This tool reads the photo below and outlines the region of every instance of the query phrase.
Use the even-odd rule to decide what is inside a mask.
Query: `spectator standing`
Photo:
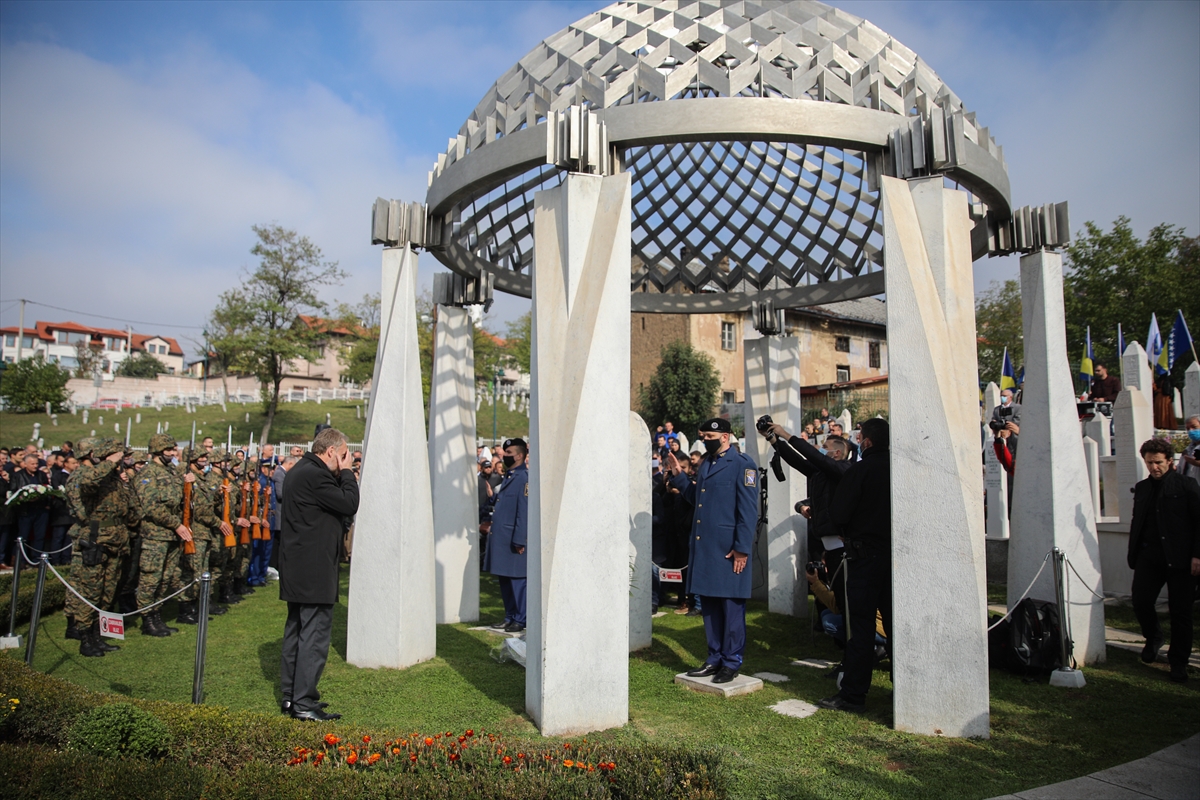
[[[297,462],[299,457],[288,455],[274,470],[271,477],[272,489],[272,516],[270,522],[272,541],[272,546],[267,563],[269,575],[273,572],[272,577],[278,578],[278,557],[280,534],[282,522],[281,506],[285,479],[288,472]]]
[[[498,578],[506,616],[503,621],[490,627],[513,633],[525,631],[527,619],[526,591],[527,581],[528,476],[527,460],[528,450],[526,442],[518,437],[504,441],[505,478],[494,499],[492,521],[483,569]]]
[[[43,549],[50,516],[50,506],[49,499],[41,499],[22,503],[15,508],[17,535],[32,548]],[[48,469],[39,466],[38,456],[33,452],[27,452],[23,455],[20,467],[11,475],[9,491],[14,493],[28,486],[49,486]]]
[[[44,549],[51,552],[61,550],[69,544],[67,532],[74,521],[65,499],[53,498],[51,501],[49,527],[50,533],[47,539],[47,545]],[[79,461],[73,454],[64,459],[63,465],[51,470],[50,486],[65,491],[65,485],[70,476],[79,467]],[[70,550],[50,555],[50,564],[61,565],[70,563],[71,556]]]
[[[282,711],[299,720],[322,722],[339,718],[340,714],[324,712],[317,687],[327,659],[335,604],[339,593],[339,565],[344,533],[359,504],[359,487],[351,469],[352,460],[344,433],[328,427],[317,434],[311,448],[287,474],[281,512],[282,522],[280,541],[280,598],[289,604],[281,657]]]
[[[1095,374],[1092,382],[1090,399],[1094,401],[1114,402],[1122,388],[1120,379],[1109,374],[1107,367],[1103,362],[1095,362],[1094,367]]]
[[[4,504],[2,500],[7,500],[14,468],[13,464],[9,460],[9,450],[0,447],[0,560],[6,568],[11,565],[10,548],[15,539],[12,535],[15,517],[12,506]]]
[[[1170,680],[1181,683],[1189,679],[1186,671],[1193,638],[1192,618],[1197,578],[1200,574],[1200,486],[1176,472],[1173,462],[1173,446],[1166,439],[1149,439],[1139,449],[1150,476],[1137,483],[1134,489],[1134,508],[1128,543],[1127,564],[1133,571],[1132,604],[1146,641],[1141,657],[1144,663],[1153,663],[1163,642],[1163,636],[1155,606],[1164,583],[1167,587],[1171,634],[1169,654]]]
[[[863,458],[844,474],[834,494],[830,515],[833,524],[841,530],[845,545],[845,562],[843,566],[847,636],[844,679],[838,693],[819,702],[820,707],[853,712],[864,711],[875,657],[876,612],[881,613],[890,654],[892,623],[892,583],[889,442],[889,427],[885,420],[875,418],[862,423]]]
[[[1004,389],[1001,393],[1001,404],[993,408],[989,425],[994,432],[1006,428],[1011,435],[1005,438],[1005,443],[1015,460],[1017,451],[1020,427],[1021,406],[1015,399],[1015,395],[1011,389]]]
[[[1179,460],[1179,468],[1180,474],[1187,478],[1191,478],[1200,486],[1200,416],[1193,415],[1187,419],[1185,424],[1189,439],[1188,444]]]

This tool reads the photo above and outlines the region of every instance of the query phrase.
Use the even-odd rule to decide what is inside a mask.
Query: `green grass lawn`
[[[40,434],[48,448],[57,448],[63,440],[77,441],[95,431],[97,435],[118,436],[123,439],[128,421],[134,419],[131,443],[144,448],[160,422],[168,425],[168,432],[181,440],[189,439],[195,421],[198,437],[211,436],[220,443],[225,442],[231,425],[235,445],[245,445],[253,434],[256,439],[261,433],[265,418],[262,403],[228,404],[226,412],[218,405],[199,406],[194,413],[175,407],[112,410],[90,409],[88,425],[84,425],[82,414],[59,413],[57,428],[44,413],[20,414],[0,411],[0,446],[22,446],[30,441],[34,423],[40,423]],[[333,425],[347,434],[351,442],[362,442],[365,426],[365,408],[361,419],[356,417],[356,408],[361,401],[334,401],[280,404],[272,429],[272,442],[307,442],[311,440],[316,425],[324,422],[328,413]],[[528,435],[529,419],[523,414],[509,411],[503,403],[496,412],[496,427],[499,438]],[[478,434],[491,439],[493,416],[491,405],[484,403],[478,411]],[[119,435],[114,429],[114,423],[122,425]],[[141,424],[135,423],[140,412]]]
[[[1088,685],[1081,690],[1062,690],[997,671],[991,673],[992,739],[968,740],[921,737],[891,730],[891,687],[885,672],[877,672],[865,716],[823,711],[802,721],[777,715],[768,707],[790,697],[812,702],[833,693],[833,683],[818,670],[789,664],[799,657],[838,658],[831,640],[808,632],[807,623],[767,612],[762,604],[751,603],[746,658],[747,672],[772,671],[791,677],[751,695],[725,700],[673,685],[673,675],[702,661],[705,649],[701,619],[669,614],[655,620],[653,646],[630,657],[630,722],[622,729],[590,735],[593,741],[674,743],[719,746],[731,767],[735,796],[744,798],[945,797],[986,798],[1070,778],[1138,758],[1200,731],[1198,682],[1182,686],[1168,682],[1164,665],[1143,666],[1134,654],[1110,648],[1108,664],[1085,669]],[[372,731],[431,731],[476,728],[536,737],[536,729],[524,714],[524,669],[512,663],[497,664],[490,652],[502,639],[464,624],[438,626],[437,658],[403,671],[358,669],[345,663],[346,607],[336,607],[333,646],[320,688],[348,724]],[[147,698],[187,702],[191,695],[195,627],[162,641],[131,632],[121,651],[98,660],[79,657],[76,643],[63,640],[63,616],[57,612],[42,621],[34,667],[90,689]],[[285,610],[273,584],[211,622],[205,687],[207,703],[277,715],[278,667]],[[482,623],[502,616],[496,583],[484,576]]]

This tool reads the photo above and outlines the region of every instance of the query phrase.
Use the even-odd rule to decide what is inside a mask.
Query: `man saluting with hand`
[[[731,447],[731,427],[728,419],[714,418],[701,424],[700,436],[705,452],[698,469],[697,482],[691,482],[673,453],[667,456],[667,466],[672,476],[671,483],[695,509],[689,545],[688,592],[700,596],[709,654],[704,665],[687,673],[694,677],[714,676],[713,683],[727,683],[737,675],[741,667],[745,642],[745,607],[751,593],[751,568],[748,558],[753,546],[758,519],[758,470],[755,461]]]

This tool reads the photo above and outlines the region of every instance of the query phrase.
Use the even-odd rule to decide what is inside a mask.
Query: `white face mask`
[[[1012,400],[1011,396],[1002,396],[1001,401],[1001,405],[1007,406],[1011,404]]]
[[[178,466],[180,462],[179,461],[178,457],[172,457],[171,462],[172,466]]]

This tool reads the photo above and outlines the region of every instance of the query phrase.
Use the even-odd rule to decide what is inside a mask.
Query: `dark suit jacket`
[[[844,475],[835,490],[830,512],[831,521],[844,537],[848,554],[890,555],[891,531],[890,487],[890,458],[888,449],[873,447],[864,451],[862,460],[853,465]]]
[[[1190,569],[1191,558],[1200,558],[1200,486],[1172,469],[1163,476],[1156,507],[1151,506],[1154,479],[1148,478],[1137,483],[1134,489],[1134,508],[1128,544],[1127,562],[1131,570],[1135,567],[1147,518],[1155,513],[1158,531],[1162,534],[1168,568]]]
[[[286,473],[284,494],[280,515],[282,524],[279,545],[280,600],[308,604],[332,604],[338,601],[338,569],[346,520],[357,512],[359,501],[359,488],[352,471],[348,469],[335,476],[315,454],[307,453]]]

